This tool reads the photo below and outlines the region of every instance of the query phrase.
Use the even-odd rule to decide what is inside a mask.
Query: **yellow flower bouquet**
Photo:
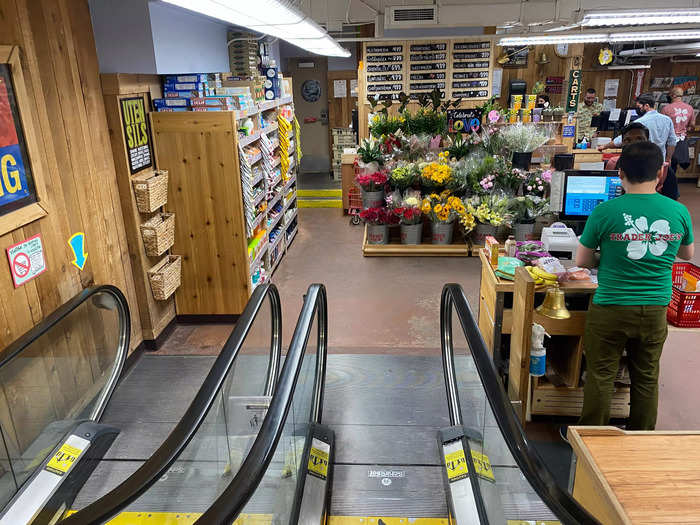
[[[431,221],[442,223],[452,223],[455,219],[459,218],[468,213],[467,209],[462,200],[450,194],[448,189],[439,194],[433,192],[423,199],[421,207],[424,214],[429,217]]]
[[[421,182],[424,187],[436,189],[443,188],[452,181],[452,168],[449,162],[449,152],[441,152],[438,156],[438,160],[430,163],[424,163],[420,165],[421,171]]]

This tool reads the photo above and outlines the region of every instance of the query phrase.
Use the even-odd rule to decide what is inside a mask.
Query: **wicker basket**
[[[132,179],[138,211],[142,213],[151,213],[157,210],[167,203],[168,177],[168,171],[162,170],[155,170],[152,172],[136,176]]]
[[[159,300],[167,300],[181,284],[181,256],[169,255],[148,271],[148,275],[154,299]]]
[[[175,224],[175,213],[159,213],[140,226],[141,231],[146,253],[149,256],[159,256],[162,254],[174,244]]]

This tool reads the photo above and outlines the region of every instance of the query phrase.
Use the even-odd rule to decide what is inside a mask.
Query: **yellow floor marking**
[[[192,525],[203,513],[172,512],[123,512],[108,522],[107,525]],[[273,520],[273,514],[241,514],[233,525],[271,525]],[[67,511],[66,516],[69,516],[77,511]]]
[[[419,518],[397,517],[367,517],[345,516],[329,516],[328,525],[379,525],[380,518],[385,525],[449,525],[449,518]]]
[[[296,194],[300,197],[342,197],[342,189],[315,189],[298,189]]]
[[[306,200],[298,199],[297,204],[298,208],[342,208],[343,205],[341,200]]]

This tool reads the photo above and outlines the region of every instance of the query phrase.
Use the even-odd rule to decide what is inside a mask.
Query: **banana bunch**
[[[525,268],[533,279],[536,285],[553,285],[557,283],[557,276],[554,274],[545,271],[538,267],[534,266],[526,266]]]

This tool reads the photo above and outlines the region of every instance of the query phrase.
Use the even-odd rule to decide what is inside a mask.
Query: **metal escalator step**
[[[425,426],[365,425],[337,424],[332,426],[336,436],[335,464],[359,464],[430,465],[437,466],[442,465],[437,444],[438,427]]]
[[[375,465],[334,465],[330,515],[340,516],[400,516],[434,518],[444,518],[449,514],[444,489],[442,467]]]
[[[328,525],[448,525],[449,521],[448,518],[416,518],[387,516],[371,516],[367,517],[353,516],[329,516]]]

